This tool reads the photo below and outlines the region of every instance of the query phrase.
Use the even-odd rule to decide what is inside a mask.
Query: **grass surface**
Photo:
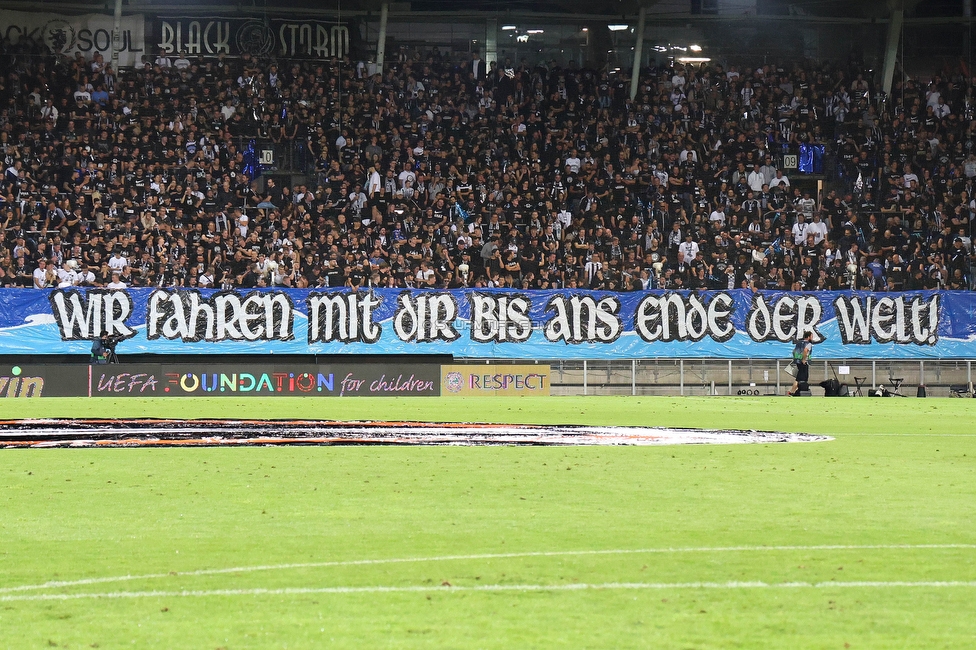
[[[971,648],[976,637],[975,586],[897,586],[891,582],[976,581],[976,548],[921,548],[917,545],[976,545],[976,400],[724,398],[590,398],[529,399],[332,399],[4,400],[1,417],[114,416],[371,419],[733,427],[827,433],[837,438],[827,443],[717,446],[533,448],[350,447],[0,450],[0,648],[62,647],[239,648],[291,647],[666,648]],[[316,593],[253,593],[262,590],[375,587],[423,588],[427,591]],[[878,582],[886,586],[729,587],[727,582],[769,583]],[[158,576],[17,591],[14,586],[149,574]],[[317,566],[325,562],[483,555],[505,556]],[[160,592],[139,597],[39,600],[39,596]],[[449,590],[455,588],[507,585],[555,586],[551,589],[501,591]],[[654,588],[565,589],[572,584],[640,583]],[[640,550],[644,552],[523,556],[519,553]],[[759,546],[887,546],[887,548],[763,549]],[[235,568],[239,571],[187,575],[183,572]],[[665,585],[713,582],[724,588]]]

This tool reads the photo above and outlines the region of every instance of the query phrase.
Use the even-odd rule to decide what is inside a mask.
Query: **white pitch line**
[[[794,582],[783,583],[747,582],[637,583],[601,583],[597,584],[577,583],[547,585],[537,584],[450,586],[375,586],[353,587],[226,589],[218,590],[147,591],[63,594],[0,595],[0,602],[47,601],[61,601],[87,599],[127,599],[150,598],[207,597],[283,595],[399,593],[436,592],[448,594],[458,592],[519,592],[542,591],[627,590],[669,590],[702,589],[728,590],[739,589],[821,589],[846,588],[976,588],[976,581],[904,581]]]
[[[840,434],[833,434],[836,435],[869,436],[907,437],[921,436],[926,437],[976,437],[976,434],[954,433],[895,433],[876,432],[872,433]],[[821,435],[819,434],[807,434],[810,435]]]
[[[297,569],[411,563],[542,557],[648,554],[706,553],[783,551],[818,551],[976,549],[976,544],[893,544],[879,545],[805,545],[649,548],[645,549],[611,549],[522,552],[404,558],[391,558],[314,562],[195,570],[191,571],[90,578],[67,581],[51,581],[41,584],[6,587],[0,588],[0,594],[24,591],[165,578]]]

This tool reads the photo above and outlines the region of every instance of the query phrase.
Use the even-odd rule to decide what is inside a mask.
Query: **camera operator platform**
[[[121,338],[110,334],[106,331],[102,331],[98,338],[93,341],[91,351],[90,364],[94,365],[115,364],[119,363],[115,349]]]

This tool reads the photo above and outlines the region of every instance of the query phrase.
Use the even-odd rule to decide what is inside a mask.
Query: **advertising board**
[[[507,365],[497,364],[473,365],[441,365],[441,394],[447,396],[546,396],[550,395],[550,365]]]
[[[13,365],[0,365],[0,399],[9,398],[72,397],[87,396],[88,380],[88,365]]]
[[[116,364],[92,366],[90,396],[135,397],[175,397],[208,396],[252,397],[313,396],[320,397],[383,396],[389,397],[412,396],[436,396],[440,394],[440,367],[435,364],[347,364],[322,365],[297,363],[270,363],[218,363],[146,364]]]

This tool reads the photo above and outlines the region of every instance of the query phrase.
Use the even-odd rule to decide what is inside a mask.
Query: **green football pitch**
[[[639,447],[400,447],[394,446],[0,450],[0,648],[400,648],[972,648],[976,641],[976,400],[910,399],[557,397],[541,399],[339,399],[3,400],[0,418],[50,417],[303,418],[722,427],[830,434],[835,439],[817,443]]]

